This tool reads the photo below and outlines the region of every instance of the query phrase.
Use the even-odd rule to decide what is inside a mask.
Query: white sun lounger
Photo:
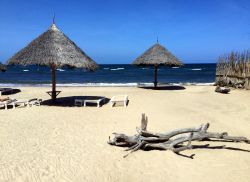
[[[87,99],[83,101],[84,103],[84,107],[85,107],[87,103],[96,103],[98,108],[99,106],[100,108],[100,104],[105,98],[104,97],[102,98],[94,100],[92,99],[89,100]]]
[[[24,107],[27,106],[31,107],[35,105],[40,106],[40,104],[42,101],[42,99],[39,99],[35,98],[33,99],[28,99],[30,100],[26,99],[20,99],[16,100],[16,99],[13,100],[14,104],[20,106]]]
[[[75,99],[75,106],[82,106],[86,107],[87,103],[93,103],[97,104],[97,107],[100,107],[101,102],[105,100],[105,97],[98,99]]]
[[[9,99],[11,100],[1,101],[0,102],[0,107],[4,107],[5,109],[6,111],[7,109],[7,108],[10,104],[13,108],[14,110],[15,108],[15,100],[13,100]]]
[[[17,100],[14,101],[16,106],[17,105],[24,107],[28,105],[29,101],[28,99],[21,99]]]
[[[29,107],[36,105],[40,106],[40,103],[43,101],[40,99],[34,98],[36,99],[29,99],[31,100],[25,99],[21,99],[17,100],[15,99],[11,99],[4,101],[0,101],[0,107],[5,107],[6,110],[9,105],[13,106],[13,109],[15,109],[16,105],[24,107],[27,106],[31,106]]]
[[[127,107],[128,97],[127,95],[116,95],[118,96],[113,96],[110,101],[111,105],[112,108],[116,103],[123,103],[123,106],[126,107]]]
[[[30,107],[36,105],[36,106],[40,106],[42,101],[42,99],[38,99],[36,98],[34,99],[30,99],[28,103],[28,104]]]

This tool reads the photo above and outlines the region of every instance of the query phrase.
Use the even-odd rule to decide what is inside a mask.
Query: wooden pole
[[[52,91],[51,96],[52,98],[52,102],[55,102],[56,100],[56,65],[54,64],[52,64]]]
[[[157,86],[158,80],[157,82],[157,77],[158,65],[154,65],[154,88],[158,87]]]

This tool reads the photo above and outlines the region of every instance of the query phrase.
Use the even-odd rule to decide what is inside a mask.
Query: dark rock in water
[[[7,67],[5,66],[4,65],[0,63],[0,71],[4,72],[8,69],[5,68]]]
[[[230,92],[230,88],[223,87],[217,86],[216,87],[215,92],[222,93],[226,94]]]

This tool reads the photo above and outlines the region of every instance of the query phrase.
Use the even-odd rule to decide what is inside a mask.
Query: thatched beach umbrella
[[[173,66],[181,66],[183,65],[181,61],[180,61],[170,52],[164,47],[158,43],[158,40],[157,43],[150,48],[135,60],[132,64],[136,65],[147,66],[154,66],[155,71],[154,72],[154,86],[156,89],[158,81],[157,80],[157,74],[158,68],[160,65]]]
[[[8,69],[5,68],[7,67],[1,63],[0,64],[0,71],[4,72]]]
[[[51,96],[54,102],[58,93],[56,90],[56,68],[60,68],[64,66],[79,68],[84,68],[93,71],[97,69],[98,65],[88,56],[72,41],[63,33],[57,28],[54,22],[53,22],[52,26],[45,32],[37,38],[31,42],[29,45],[18,52],[6,62],[9,65],[25,65],[23,66],[30,65],[36,65],[47,66],[51,68],[52,72],[52,91],[48,92]]]

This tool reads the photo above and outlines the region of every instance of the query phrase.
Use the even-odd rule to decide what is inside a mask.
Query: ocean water
[[[85,70],[79,69],[62,68],[57,70],[57,80],[58,86],[136,86],[138,83],[151,85],[154,79],[154,71],[153,67],[139,67],[127,64],[108,64],[106,65],[102,64],[97,71],[93,72],[89,72]],[[181,84],[186,85],[191,84],[195,85],[212,84],[215,79],[215,74],[216,64],[186,64],[182,67],[175,67],[171,68],[169,67],[161,66],[158,71],[158,82],[165,84]],[[18,85],[27,86],[31,85],[38,86],[45,86],[51,84],[51,72],[50,68],[46,67],[36,66],[9,66],[8,71],[4,72],[5,73],[0,72],[0,86],[9,86]]]

